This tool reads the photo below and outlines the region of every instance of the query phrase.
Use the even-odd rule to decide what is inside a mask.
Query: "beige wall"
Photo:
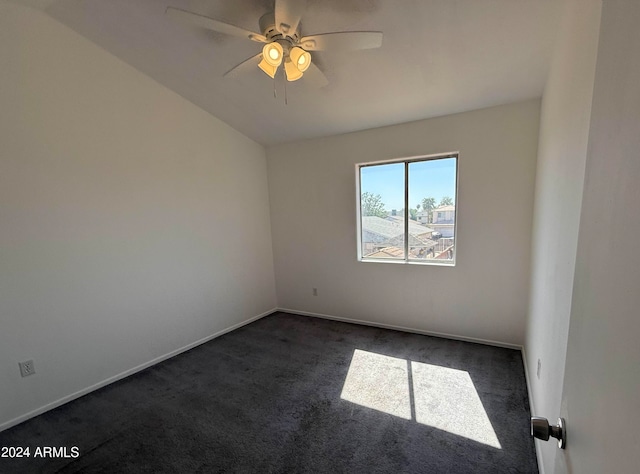
[[[540,102],[533,100],[525,102],[395,126],[271,147],[267,149],[276,278],[279,306],[293,310],[388,325],[516,344],[523,344],[527,306],[531,227]],[[457,266],[449,267],[356,262],[356,204],[354,167],[355,163],[453,151],[460,151],[457,211]],[[318,296],[312,296],[312,288],[318,288]]]
[[[532,270],[529,311],[525,349],[534,414],[552,419],[559,417],[572,295],[574,272],[587,149],[589,125],[597,49],[601,4],[600,0],[569,0],[566,5],[542,102],[532,246]],[[558,449],[554,443],[536,441],[541,472],[551,472]],[[539,377],[537,373],[538,359],[542,362]]]
[[[272,261],[265,149],[41,13],[0,0],[0,292],[0,429],[34,411],[275,308],[276,304]],[[17,362],[34,358],[37,374],[20,379]]]

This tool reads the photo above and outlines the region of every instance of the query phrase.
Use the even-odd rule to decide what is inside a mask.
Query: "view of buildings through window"
[[[359,166],[360,212],[360,250],[362,259],[382,259],[409,260],[446,264],[453,264],[455,260],[455,231],[457,156],[415,159],[377,164],[364,164]]]

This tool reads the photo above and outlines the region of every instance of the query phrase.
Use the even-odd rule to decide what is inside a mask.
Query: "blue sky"
[[[409,168],[409,202],[410,208],[415,208],[418,203],[422,204],[422,199],[428,197],[434,197],[438,205],[443,196],[449,196],[455,201],[456,158],[447,158],[410,163]],[[394,163],[383,165],[361,167],[361,193],[368,192],[381,195],[386,210],[399,209],[404,208],[404,163]]]

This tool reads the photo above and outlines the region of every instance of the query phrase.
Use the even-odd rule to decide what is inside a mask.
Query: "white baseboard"
[[[522,346],[522,355],[524,367],[525,377],[528,393],[530,409],[532,416],[537,416],[535,408],[534,401],[531,389],[531,378],[530,373],[528,367],[528,360],[526,355],[526,351],[524,346]],[[540,448],[539,442],[536,438],[534,441],[535,449],[539,472],[541,474],[545,474],[544,463],[543,465],[542,454]]]
[[[522,350],[522,346],[515,344],[477,338],[456,335],[452,334],[429,331],[406,327],[355,319],[341,317],[286,308],[278,308],[278,311],[295,314],[356,324],[395,330],[412,333],[431,336],[476,343],[518,350]]]
[[[250,323],[274,313],[278,310],[275,308],[210,335],[163,355],[113,376],[102,381],[68,395],[8,421],[0,424],[0,432],[20,423],[78,398],[112,383],[127,377],[170,358],[182,353]]]

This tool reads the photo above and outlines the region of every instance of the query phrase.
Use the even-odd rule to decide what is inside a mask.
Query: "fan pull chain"
[[[287,81],[285,77],[284,84],[284,93],[285,105],[288,105],[287,94],[287,85],[286,87]]]
[[[277,98],[276,85],[276,79],[274,74],[273,86],[273,90],[274,98]]]

